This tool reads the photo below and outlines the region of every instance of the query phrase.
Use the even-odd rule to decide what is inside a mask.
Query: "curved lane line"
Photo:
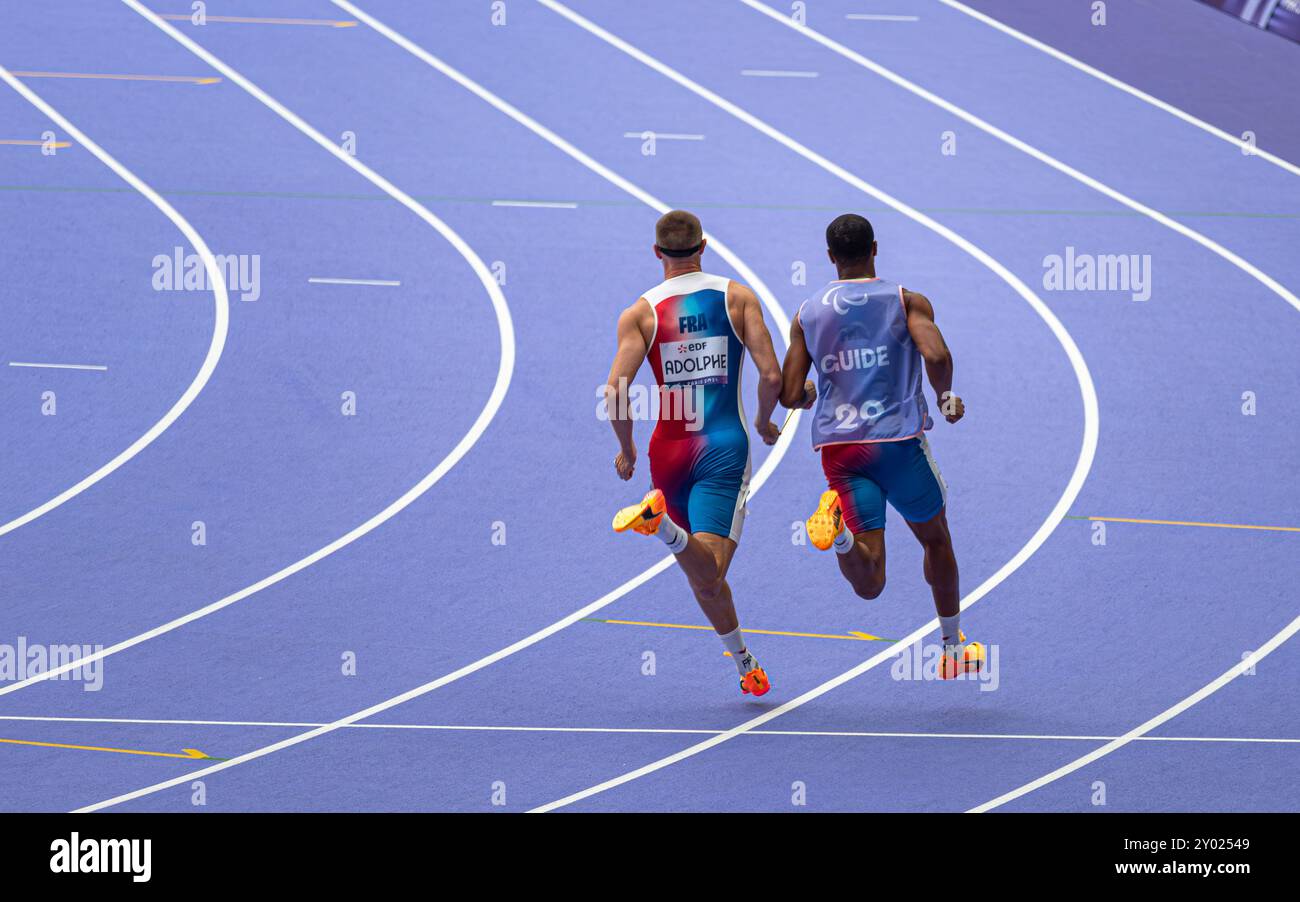
[[[179,418],[203,390],[215,370],[224,348],[228,332],[229,302],[224,276],[204,240],[182,215],[153,189],[137,177],[0,64],[0,79],[71,136],[123,180],[142,195],[175,225],[201,257],[213,292],[215,309],[212,337],[205,357],[193,380],[169,410],[143,434],[115,457],[66,490],[22,515],[0,525],[0,537],[19,528],[61,505],[105,478],[144,450]]]
[[[78,809],[81,813],[104,809],[269,755],[348,726],[450,684],[536,644],[610,604],[669,568],[675,560],[669,554],[641,573],[582,608],[512,644],[423,685],[322,726],[208,767]],[[521,111],[352,4],[335,0],[336,4],[388,38],[591,170],[661,214],[671,207],[613,171]],[[723,243],[710,234],[709,244],[758,294],[783,336],[788,334],[790,321],[771,292],[753,271]],[[761,488],[786,453],[797,430],[799,416],[797,411],[751,482],[751,496]]]
[[[1257,156],[1295,175],[1300,175],[1300,167],[1283,158],[1257,147],[1167,102],[1153,96],[1054,47],[1013,28],[1000,21],[955,0],[937,0],[945,5],[990,26],[1107,84],[1180,119],[1228,143],[1253,156]]]
[[[1199,232],[1109,186],[1008,133],[977,116],[818,32],[755,0],[737,0],[752,9],[818,43],[835,53],[974,126],[987,134],[1076,181],[1184,236],[1207,249],[1249,275],[1300,312],[1300,299],[1275,279],[1237,254]],[[549,6],[546,0],[538,0]]]
[[[684,75],[553,0],[538,0],[542,5],[723,110],[849,184],[947,239],[999,276],[1023,298],[1046,323],[1066,353],[1079,384],[1085,417],[1083,439],[1075,468],[1059,500],[1029,541],[1003,566],[960,602],[963,611],[994,589],[1032,556],[1066,516],[1091,469],[1099,433],[1099,413],[1095,390],[1083,356],[1065,328],[1042,300],[1006,267],[960,235],[824,157]],[[851,669],[785,703],[716,736],[644,766],[532,810],[536,812],[551,811],[631,781],[701,753],[795,709],[870,670],[915,643],[938,627],[937,619],[932,619],[890,647]]]
[[[1299,311],[1300,299],[1262,270],[1202,234],[1139,202],[1045,153],[899,75],[756,0],[739,0],[745,5],[793,29],[847,59],[966,121],[992,136],[1054,169],[1200,244],[1254,278]],[[1120,748],[1201,701],[1238,676],[1249,665],[1238,665],[1201,689],[1120,737],[1060,768],[971,810],[976,813],[990,810],[1062,777]],[[1044,45],[958,3],[940,0],[947,5],[973,16],[1118,87],[1236,145],[1245,147],[1244,143],[1213,127]],[[1299,617],[1272,637],[1253,659],[1263,658],[1293,634],[1300,625]],[[1300,169],[1280,158],[1258,150],[1259,155],[1297,175]]]
[[[1194,693],[1121,736],[1059,768],[983,804],[971,809],[967,813],[983,813],[1005,804],[1072,773],[1136,740],[1197,704],[1252,668],[1300,630],[1300,615],[1272,637],[1258,650]]]
[[[99,651],[0,688],[1,696],[131,648],[223,609],[280,582],[346,546],[382,525],[428,491],[475,445],[497,413],[509,387],[515,360],[515,342],[512,323],[506,300],[492,273],[469,245],[446,224],[418,202],[354,158],[248,80],[134,0],[122,1],[159,27],[363,177],[402,204],[441,234],[466,260],[480,280],[493,305],[501,342],[501,356],[495,382],[486,404],[466,434],[435,468],[388,506],[352,530],[314,552],[255,583],[203,607]]]

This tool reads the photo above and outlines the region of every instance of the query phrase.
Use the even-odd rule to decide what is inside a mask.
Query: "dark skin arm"
[[[953,362],[951,353],[940,331],[935,323],[933,306],[927,297],[916,292],[904,290],[904,302],[907,313],[908,330],[924,361],[927,376],[939,402],[941,412],[949,423],[957,423],[964,415],[964,402],[952,392]]]
[[[814,383],[806,379],[812,365],[812,361],[798,315],[791,324],[789,345],[782,368],[782,383],[780,401],[783,406],[789,409],[809,409],[818,397]]]

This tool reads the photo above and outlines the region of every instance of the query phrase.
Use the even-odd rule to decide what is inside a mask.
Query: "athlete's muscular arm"
[[[906,308],[908,330],[924,361],[927,375],[934,390],[942,412],[949,423],[955,423],[964,416],[964,404],[961,399],[952,393],[953,363],[952,356],[941,333],[935,323],[933,307],[928,298],[916,292],[904,290],[904,303]]]
[[[782,390],[782,376],[770,334],[765,324],[759,300],[747,286],[732,282],[729,293],[729,300],[735,299],[740,309],[743,333],[739,336],[750,354],[759,372],[758,400],[759,408],[755,423],[756,431],[766,444],[771,445],[775,443],[780,433],[779,428],[770,421]]]
[[[781,404],[787,408],[810,408],[816,400],[817,394],[814,383],[806,379],[812,363],[799,317],[797,314],[791,325],[789,346],[783,363],[782,374],[783,383],[780,400]]]
[[[646,339],[641,327],[641,319],[647,311],[639,300],[620,315],[617,328],[617,348],[605,392],[609,420],[619,443],[620,451],[614,460],[616,471],[623,480],[632,478],[636,460],[636,449],[633,439],[633,422],[628,413],[628,389],[647,353]]]

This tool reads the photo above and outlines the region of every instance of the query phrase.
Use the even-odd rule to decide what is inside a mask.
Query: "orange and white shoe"
[[[769,680],[764,670],[756,666],[744,675],[739,682],[742,692],[747,695],[761,696],[766,694],[771,688]]]
[[[630,530],[646,535],[655,535],[666,512],[666,501],[662,492],[655,488],[647,493],[639,504],[626,507],[618,511],[612,521],[613,530],[620,533]]]
[[[843,527],[843,518],[842,509],[838,493],[834,490],[828,490],[822,493],[817,511],[808,518],[806,522],[808,536],[815,548],[825,551],[831,547]]]
[[[945,680],[954,679],[964,674],[980,672],[984,666],[986,658],[984,646],[977,642],[967,643],[964,633],[959,632],[960,646],[945,646],[940,665],[939,676]]]

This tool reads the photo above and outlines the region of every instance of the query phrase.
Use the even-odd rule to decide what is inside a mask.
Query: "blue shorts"
[[[729,432],[698,436],[683,439],[651,440],[649,450],[652,485],[664,493],[669,517],[679,526],[691,533],[710,533],[738,541],[742,530],[751,473],[748,437],[745,432]]]
[[[885,528],[885,501],[889,502],[909,523],[925,522],[940,513],[946,504],[946,487],[925,437],[921,436],[900,441],[835,444],[822,446],[822,464],[829,486],[839,493],[846,525],[853,534]]]

